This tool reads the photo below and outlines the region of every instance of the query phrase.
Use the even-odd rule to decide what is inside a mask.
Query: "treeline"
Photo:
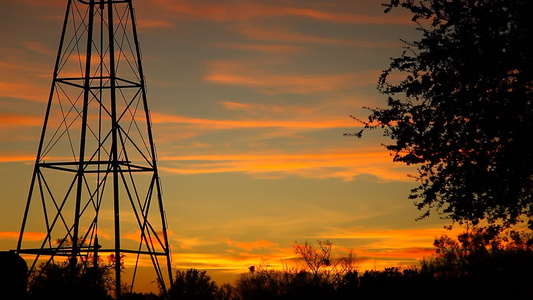
[[[533,281],[533,239],[531,234],[511,232],[502,237],[488,229],[474,229],[461,234],[456,240],[444,235],[434,241],[435,255],[420,262],[420,266],[405,268],[396,267],[360,272],[357,268],[357,259],[353,252],[341,257],[334,257],[332,253],[333,245],[328,241],[319,241],[316,246],[308,242],[294,244],[294,250],[303,262],[303,267],[280,270],[269,269],[268,265],[251,266],[248,272],[241,274],[234,284],[217,285],[205,271],[194,269],[176,271],[175,278],[168,291],[169,299],[202,300],[265,299],[524,299],[533,296],[531,285]],[[110,299],[113,283],[105,280],[105,271],[97,275],[102,281],[83,285],[84,281],[91,282],[89,272],[83,277],[80,269],[80,277],[76,281],[75,290],[68,290],[80,299]],[[30,291],[28,299],[53,299],[47,297],[54,295],[54,299],[60,299],[67,290],[61,287],[61,267],[53,267]],[[163,299],[162,295],[135,293],[124,293],[122,299],[145,299],[150,300]]]
[[[332,244],[327,241],[319,241],[316,247],[308,242],[294,245],[294,249],[304,263],[305,269],[270,270],[266,267],[250,267],[250,271],[240,275],[234,285],[224,284],[218,287],[205,272],[192,269],[177,272],[175,282],[170,289],[171,299],[211,299],[215,300],[246,299],[525,299],[533,296],[531,285],[533,281],[533,240],[531,235],[512,231],[503,237],[490,229],[482,229],[474,228],[460,235],[455,239],[445,236],[436,239],[434,243],[436,251],[434,257],[423,259],[418,267],[402,268],[397,267],[359,272],[356,267],[356,258],[352,252],[342,257],[332,257]]]

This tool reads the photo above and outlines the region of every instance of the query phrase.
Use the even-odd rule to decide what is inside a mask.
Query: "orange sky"
[[[174,266],[183,268],[192,267],[208,270],[219,281],[231,280],[231,274],[246,272],[248,266],[265,262],[278,267],[294,257],[292,243],[331,239],[338,255],[355,248],[362,269],[414,264],[423,256],[431,253],[433,238],[445,233],[438,215],[416,223],[418,212],[406,196],[416,183],[406,176],[416,170],[395,163],[381,144],[389,142],[377,131],[371,132],[362,140],[344,137],[342,133],[358,131],[357,124],[349,115],[366,116],[363,106],[385,106],[385,98],[375,90],[380,71],[388,66],[389,58],[402,54],[400,38],[408,40],[418,37],[409,17],[400,11],[385,15],[377,0],[294,1],[206,1],[135,0],[151,114],[164,192],[163,198],[169,224]],[[15,249],[51,81],[66,0],[25,1],[5,0],[0,3],[0,173],[0,249]],[[136,230],[127,223],[123,228],[124,240]],[[28,233],[28,238],[38,240],[43,234],[35,230]],[[111,236],[112,229],[103,228],[102,237]]]

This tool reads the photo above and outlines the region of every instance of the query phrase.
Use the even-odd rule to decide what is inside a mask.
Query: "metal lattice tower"
[[[135,19],[131,0],[68,0],[46,113],[17,247],[18,254],[34,259],[30,264],[30,272],[42,262],[46,264],[55,263],[61,256],[69,260],[71,266],[78,264],[93,265],[101,253],[113,254],[118,262],[122,255],[134,265],[131,283],[133,289],[139,266],[153,266],[157,278],[166,292],[165,284],[172,282],[170,250],[153,138]],[[115,263],[116,297],[120,298],[121,278],[121,263]],[[41,233],[43,237],[36,242],[28,233]]]

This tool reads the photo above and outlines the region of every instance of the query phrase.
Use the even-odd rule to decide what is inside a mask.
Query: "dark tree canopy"
[[[169,299],[198,300],[214,300],[217,296],[218,288],[216,284],[206,272],[205,270],[201,271],[196,269],[191,268],[186,271],[177,270],[175,278],[169,290]]]
[[[395,142],[385,146],[394,153],[394,161],[418,166],[417,179],[421,185],[411,191],[410,197],[423,212],[422,217],[428,216],[431,211],[437,210],[456,222],[478,223],[484,219],[493,225],[511,226],[527,219],[533,229],[533,91],[533,35],[533,0],[391,0],[385,12],[400,6],[410,11],[422,34],[419,41],[406,42],[405,52],[399,57],[392,59],[390,67],[382,72],[378,88],[388,99],[388,108],[370,108],[371,114],[364,123],[366,129],[384,128],[385,134]],[[394,82],[392,72],[401,72],[403,80]]]

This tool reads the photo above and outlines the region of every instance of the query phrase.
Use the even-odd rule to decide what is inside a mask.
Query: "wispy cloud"
[[[419,247],[406,247],[408,248],[393,249],[389,249],[383,248],[370,250],[366,249],[362,250],[356,250],[355,253],[359,256],[361,260],[366,260],[374,258],[387,259],[391,261],[408,259],[410,260],[417,261],[425,257],[428,257],[435,253],[434,248],[428,247],[421,248]]]
[[[458,232],[462,229],[459,228],[451,231],[443,228],[423,228],[401,229],[384,229],[372,230],[357,228],[353,228],[351,229],[347,229],[339,233],[324,233],[332,238],[366,238],[370,237],[379,238],[398,238],[417,239],[421,237],[425,238],[430,237],[436,237],[441,235],[444,233],[453,233]]]
[[[139,29],[156,29],[169,28],[173,27],[173,23],[169,21],[160,19],[147,19],[141,18],[136,20],[136,24]]]
[[[0,81],[0,94],[2,97],[19,99],[32,101],[39,102],[48,102],[48,89],[44,88],[33,83],[17,82],[12,82]]]
[[[214,119],[198,118],[179,115],[174,115],[159,113],[152,113],[152,119],[154,123],[169,123],[188,124],[211,129],[233,129],[238,128],[242,129],[249,128],[289,128],[312,129],[317,129],[345,127],[349,127],[353,126],[353,121],[346,118],[334,120],[310,120],[306,121],[286,120],[281,119],[275,120],[262,120],[248,119],[242,120],[222,119]]]
[[[46,47],[42,42],[32,41],[26,41],[28,42],[24,42],[24,46],[29,50],[37,53],[42,54],[49,56],[55,56],[57,53],[53,50]]]
[[[267,53],[298,53],[300,54],[307,51],[304,47],[292,45],[274,44],[269,44],[247,43],[238,43],[220,42],[216,42],[212,45],[218,48],[225,49],[240,50],[253,51]]]
[[[397,16],[373,15],[367,15],[347,13],[336,7],[332,7],[325,2],[323,6],[317,3],[311,7],[308,5],[297,6],[294,4],[285,6],[283,2],[277,3],[234,1],[226,1],[223,3],[211,1],[179,2],[167,0],[157,0],[154,4],[164,9],[179,13],[179,17],[183,18],[198,19],[220,22],[225,22],[239,20],[245,20],[275,18],[288,18],[301,17],[325,22],[334,23],[365,24],[395,24],[402,25],[411,23],[409,19]]]
[[[381,14],[379,15],[367,15],[347,13],[336,11],[325,11],[316,9],[304,8],[288,7],[282,10],[288,15],[306,17],[332,23],[366,24],[389,24],[404,25],[411,24],[410,19],[403,17],[393,16]]]
[[[17,127],[24,126],[43,126],[43,116],[33,116],[24,114],[10,113],[0,113],[0,129],[5,128]]]
[[[343,99],[331,98],[327,98],[311,105],[307,104],[295,104],[287,103],[283,104],[263,103],[236,102],[232,101],[222,101],[218,103],[226,110],[231,111],[238,112],[240,116],[244,116],[255,119],[274,119],[297,120],[314,120],[317,122],[323,122],[328,120],[339,119],[345,120],[349,119],[349,128],[358,124],[342,112],[353,111],[360,109],[364,105],[369,102],[364,99],[353,98],[348,101]]]
[[[325,37],[300,33],[291,32],[286,29],[267,27],[269,28],[253,26],[248,24],[231,27],[233,30],[244,35],[251,40],[272,41],[297,43],[318,44],[341,46],[350,46],[362,48],[382,48],[398,46],[399,43],[384,42],[371,40],[362,40],[344,39]]]
[[[27,241],[43,241],[46,236],[46,234],[41,232],[24,232],[24,239]],[[18,232],[0,232],[0,239],[18,239],[20,233]]]
[[[367,149],[366,151],[305,153],[294,153],[290,154],[284,153],[244,154],[219,155],[215,154],[211,155],[181,156],[177,157],[165,156],[160,157],[161,161],[168,162],[160,167],[164,171],[180,174],[192,174],[238,172],[250,174],[285,174],[316,178],[340,178],[344,180],[353,180],[356,176],[367,175],[372,175],[387,181],[410,181],[405,169],[396,167],[391,160],[389,154],[383,149]]]
[[[58,0],[44,0],[36,2],[31,0],[3,0],[6,2],[11,2],[22,3],[28,5],[34,6],[36,5],[44,7],[64,8],[66,4],[64,1]]]
[[[192,250],[202,246],[211,246],[216,245],[219,243],[217,242],[203,239],[198,236],[194,236],[196,237],[176,237],[172,239],[174,245],[176,242],[178,247],[185,250]]]
[[[247,267],[248,266],[256,264],[261,261],[262,255],[257,255],[243,256],[238,254],[227,252],[223,252],[219,253],[185,253],[173,254],[173,264],[182,268],[216,269],[230,270],[236,274],[246,271]]]
[[[279,244],[264,240],[253,241],[247,242],[239,242],[231,240],[231,239],[226,238],[222,240],[229,246],[239,248],[247,251],[251,251],[255,249],[267,249],[280,246],[279,245]]]
[[[0,158],[0,163],[13,162],[28,162],[35,161],[35,156],[27,155],[19,155],[15,153],[11,153],[5,154],[7,153],[1,153]]]
[[[348,73],[328,74],[289,74],[271,73],[259,66],[253,66],[244,62],[234,61],[213,61],[208,64],[208,70],[203,79],[218,84],[237,85],[255,88],[267,93],[283,93],[306,94],[335,91],[348,88],[365,85],[375,85],[381,70],[371,70]]]
[[[376,230],[361,228],[354,228],[350,229],[340,228],[336,228],[325,231],[318,238],[340,239],[361,240],[367,240],[362,247],[369,249],[388,249],[387,251],[394,249],[421,248],[426,248],[432,243],[434,239],[444,234],[455,236],[461,231],[461,228],[456,228],[451,231],[443,228],[396,229],[380,229]]]

